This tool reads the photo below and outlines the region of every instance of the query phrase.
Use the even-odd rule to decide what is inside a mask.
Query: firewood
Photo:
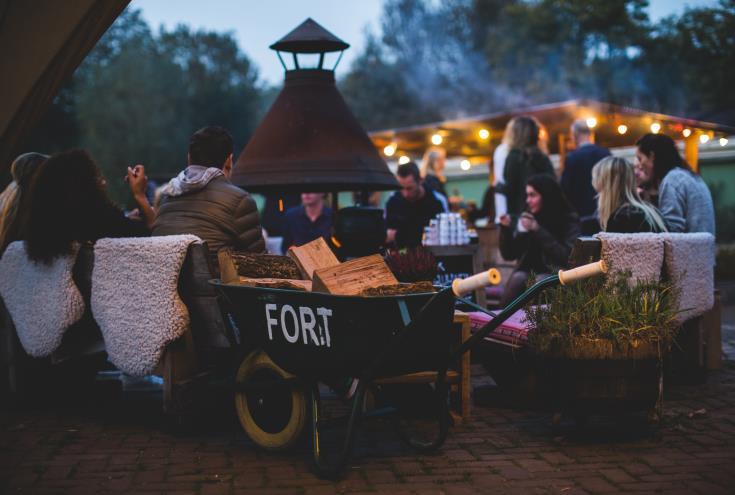
[[[385,285],[377,287],[364,289],[360,294],[362,296],[369,297],[394,295],[423,293],[431,293],[436,292],[436,290],[431,282],[427,281],[421,281],[423,282],[406,283],[402,283],[395,285]]]
[[[295,262],[287,256],[251,253],[233,250],[228,247],[219,251],[218,258],[220,265],[221,278],[226,274],[233,281],[233,267],[237,275],[252,278],[268,278],[291,279],[299,280],[303,278]],[[223,281],[228,282],[223,277]]]
[[[316,269],[313,275],[313,291],[342,295],[358,295],[365,289],[389,285],[395,285],[399,283],[379,254],[358,258],[332,267]]]
[[[304,279],[312,280],[314,271],[318,269],[339,265],[339,261],[323,238],[319,238],[301,246],[293,246],[288,249],[287,256],[293,260],[298,267]]]
[[[286,289],[306,291],[311,291],[312,286],[312,282],[308,280],[292,279],[264,278],[259,278],[239,277],[239,284],[247,286]]]

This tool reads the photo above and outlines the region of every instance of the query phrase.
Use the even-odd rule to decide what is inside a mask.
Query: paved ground
[[[664,419],[660,428],[650,429],[640,417],[594,418],[580,430],[570,421],[553,428],[549,414],[496,407],[474,407],[472,424],[453,428],[444,447],[437,455],[419,456],[399,442],[389,424],[383,421],[368,423],[358,441],[357,456],[342,481],[334,483],[317,479],[306,469],[306,444],[286,454],[270,454],[256,450],[235,421],[230,402],[211,402],[207,416],[184,434],[174,428],[162,417],[158,395],[144,392],[112,393],[103,386],[84,401],[50,401],[42,407],[0,411],[0,493],[58,494],[65,493],[166,493],[207,495],[246,493],[310,494],[347,493],[578,493],[653,492],[714,494],[735,492],[735,329],[735,307],[724,310],[723,338],[728,359],[722,371],[711,372],[705,385],[671,387],[666,394]],[[475,385],[489,380],[480,366],[473,366]]]
[[[100,392],[86,402],[70,404],[54,403],[43,409],[0,412],[0,493],[187,493],[203,495],[245,493],[301,493],[305,494],[381,492],[400,493],[603,493],[608,492],[733,493],[735,477],[735,363],[728,361],[724,370],[711,374],[705,386],[680,386],[668,391],[663,425],[655,431],[644,426],[640,417],[628,417],[618,421],[596,418],[579,431],[571,422],[554,429],[547,414],[489,407],[475,407],[471,426],[454,427],[443,449],[437,455],[419,456],[398,442],[390,427],[382,421],[370,423],[358,442],[357,456],[343,481],[335,483],[318,480],[305,468],[305,446],[283,455],[259,452],[244,436],[226,407],[216,409],[190,433],[177,433],[164,422],[158,400],[150,393],[107,394]]]

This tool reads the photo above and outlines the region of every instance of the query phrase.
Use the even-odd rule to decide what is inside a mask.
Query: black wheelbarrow
[[[455,280],[451,287],[440,287],[439,292],[370,297],[345,296],[281,289],[225,284],[217,280],[212,281],[242,334],[237,339],[248,353],[236,373],[235,401],[241,423],[253,441],[266,449],[277,450],[292,446],[307,422],[307,396],[310,404],[313,459],[317,474],[323,477],[337,477],[350,458],[356,429],[364,414],[363,408],[366,391],[379,378],[429,371],[436,373],[434,418],[437,424],[436,432],[428,439],[403,436],[411,446],[421,451],[432,451],[443,445],[451,421],[448,408],[446,376],[449,365],[545,288],[600,273],[604,267],[598,262],[551,276],[533,285],[484,327],[458,346],[453,344],[452,324],[456,298],[497,281],[499,277],[494,269],[463,280]],[[346,377],[358,378],[357,388],[352,400],[342,450],[333,462],[327,462],[319,442],[320,415],[319,382],[332,383]]]

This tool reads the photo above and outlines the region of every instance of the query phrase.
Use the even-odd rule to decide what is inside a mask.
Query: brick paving
[[[493,493],[557,493],[564,494],[638,492],[723,494],[735,492],[735,362],[726,360],[724,370],[710,373],[706,385],[674,387],[667,391],[664,420],[659,428],[649,429],[641,417],[594,418],[580,430],[572,422],[553,427],[549,414],[505,408],[475,406],[470,425],[454,427],[444,447],[436,455],[418,455],[399,442],[390,425],[384,419],[366,423],[357,442],[356,456],[340,482],[319,481],[306,467],[307,444],[286,453],[272,454],[257,450],[238,426],[229,402],[211,403],[209,413],[184,432],[171,426],[161,412],[158,396],[148,393],[112,394],[104,387],[84,400],[51,402],[42,407],[0,411],[0,493],[56,494],[117,493],[228,495],[239,493],[287,494],[376,493],[425,493],[448,494]],[[474,366],[476,384],[485,379],[481,366]]]

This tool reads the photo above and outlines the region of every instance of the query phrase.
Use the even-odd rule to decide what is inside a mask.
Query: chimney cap
[[[308,17],[304,22],[268,48],[278,51],[293,53],[321,53],[341,51],[348,49],[350,45],[338,38],[312,19]]]

